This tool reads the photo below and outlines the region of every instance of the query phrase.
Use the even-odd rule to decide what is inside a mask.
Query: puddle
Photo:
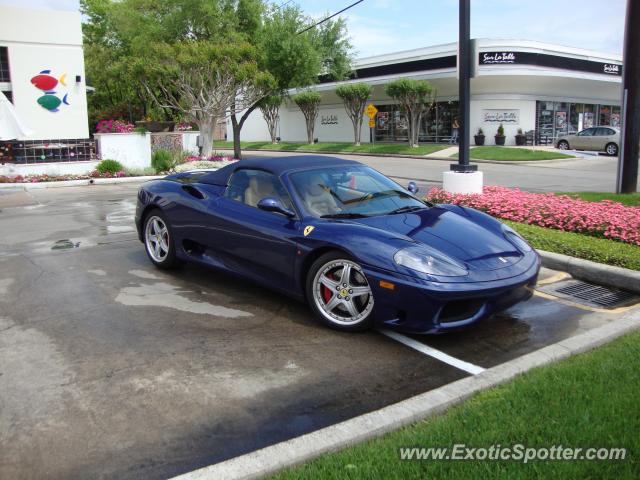
[[[68,249],[79,248],[81,243],[80,241],[75,242],[70,240],[71,239],[62,239],[64,240],[59,240],[55,242],[53,246],[51,246],[51,250],[64,250]]]
[[[163,282],[151,284],[143,284],[133,287],[125,287],[121,289],[115,300],[123,305],[132,306],[151,306],[169,308],[190,313],[209,315],[228,318],[249,317],[254,316],[251,313],[205,302],[201,302],[193,301],[181,295],[189,292]]]

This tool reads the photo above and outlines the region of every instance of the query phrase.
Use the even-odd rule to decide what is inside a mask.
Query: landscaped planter
[[[169,132],[173,131],[176,122],[168,121],[136,121],[135,123],[137,127],[144,127],[148,131],[153,133],[160,132]]]
[[[504,146],[505,144],[505,142],[506,136],[502,135],[495,135],[494,137],[495,141],[495,145],[500,146]]]
[[[476,147],[477,146],[483,146],[485,143],[485,135],[474,135],[474,139]]]
[[[519,134],[515,135],[515,142],[517,146],[524,146],[526,143],[526,135],[524,134]]]

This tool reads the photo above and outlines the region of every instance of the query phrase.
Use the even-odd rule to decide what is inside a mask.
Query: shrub
[[[176,166],[175,155],[169,150],[160,149],[152,153],[151,164],[155,171],[158,173],[166,172],[172,169]]]
[[[478,128],[478,130],[477,135],[479,136],[483,136],[484,134],[482,128]]]
[[[110,119],[100,121],[96,126],[96,133],[130,133],[134,131],[134,125],[120,120],[114,120]]]
[[[98,172],[103,174],[106,173],[116,174],[118,172],[124,171],[123,165],[119,162],[115,160],[109,159],[104,159],[95,167]]]
[[[504,136],[504,128],[502,124],[500,124],[497,130],[497,135],[500,136]]]

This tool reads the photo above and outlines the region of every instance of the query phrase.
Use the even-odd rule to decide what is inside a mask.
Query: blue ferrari
[[[308,303],[317,318],[328,326],[345,331],[359,331],[373,326],[393,328],[412,333],[433,333],[459,329],[531,297],[541,263],[536,251],[512,229],[480,211],[460,206],[431,204],[419,198],[413,181],[406,189],[377,171],[361,163],[325,156],[244,159],[214,171],[196,171],[174,174],[142,184],[138,194],[136,226],[151,263],[166,270],[188,260],[227,271]]]

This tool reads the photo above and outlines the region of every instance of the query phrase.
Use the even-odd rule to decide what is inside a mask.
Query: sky
[[[621,55],[624,26],[625,0],[471,0],[471,36],[475,38],[519,39],[543,41]],[[341,15],[346,19],[349,33],[357,57],[368,56],[457,41],[458,0],[365,0]],[[308,14],[320,18],[329,13],[335,13],[356,0],[293,0]],[[28,7],[62,10],[78,10],[78,0],[0,0],[0,4],[21,5]],[[288,0],[275,0],[275,4],[285,4]]]

